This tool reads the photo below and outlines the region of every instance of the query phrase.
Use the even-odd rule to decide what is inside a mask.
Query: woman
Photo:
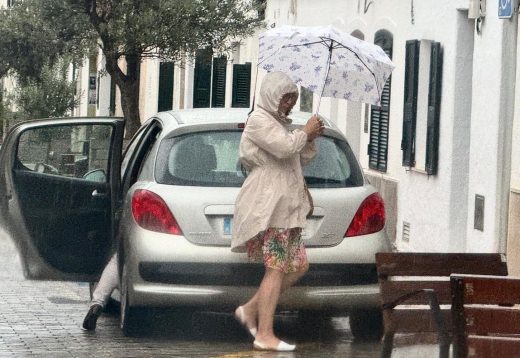
[[[254,348],[263,350],[290,351],[295,350],[295,345],[288,344],[275,337],[273,330],[273,319],[280,293],[295,283],[309,269],[304,245],[301,239],[301,230],[305,225],[307,216],[312,208],[310,195],[306,189],[301,166],[312,160],[316,154],[314,139],[323,133],[323,124],[317,115],[312,116],[302,130],[289,130],[288,126],[291,122],[288,115],[298,99],[298,88],[288,76],[281,72],[272,72],[265,76],[260,89],[257,107],[249,117],[241,139],[240,148],[240,159],[249,173],[236,200],[232,245],[233,252],[247,252],[251,261],[263,261],[265,268],[265,274],[259,288],[254,296],[245,304],[236,309],[235,316],[249,331],[255,337]]]

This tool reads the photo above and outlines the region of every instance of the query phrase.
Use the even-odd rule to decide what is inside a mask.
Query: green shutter
[[[213,59],[213,70],[212,93],[212,100],[211,107],[225,107],[226,84],[227,56],[223,56],[221,57]]]
[[[431,45],[430,78],[428,104],[427,129],[426,154],[426,172],[431,175],[437,174],[438,164],[439,135],[440,115],[441,94],[443,61],[440,43],[434,41]]]
[[[233,64],[233,84],[232,103],[232,107],[236,107],[247,108],[250,106],[250,95],[251,73],[251,63],[247,63],[243,64]]]
[[[171,110],[173,107],[173,97],[174,75],[174,62],[160,62],[159,74],[158,107],[158,111],[162,111]]]
[[[370,119],[370,130],[368,150],[369,162],[369,168],[383,172],[387,171],[387,165],[389,134],[390,102],[391,96],[391,76],[385,84],[381,96],[381,107],[371,106]],[[375,44],[381,47],[390,58],[392,58],[393,38],[390,32],[383,30],[379,30],[375,36]]]
[[[193,104],[193,108],[201,108],[210,107],[210,95],[211,73],[212,51],[211,49],[205,49],[203,50],[198,50],[196,55],[194,73],[194,81]]]
[[[109,110],[109,114],[110,116],[114,116],[115,115],[116,105],[116,85],[115,81],[111,76],[110,87],[110,95]]]
[[[420,42],[417,40],[407,40],[406,45],[405,74],[404,103],[403,116],[403,125],[401,147],[403,154],[402,162],[403,166],[413,167],[415,164],[415,136],[416,128],[417,106],[418,80],[419,56],[419,46]]]

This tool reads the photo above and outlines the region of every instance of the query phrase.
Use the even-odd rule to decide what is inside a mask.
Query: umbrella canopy
[[[283,26],[263,32],[259,37],[259,59],[258,66],[268,71],[282,71],[289,75],[297,84],[307,88],[321,96],[339,98],[368,103],[379,107],[381,103],[381,93],[386,82],[395,66],[383,50],[378,46],[356,38],[338,30],[331,26],[316,27]]]

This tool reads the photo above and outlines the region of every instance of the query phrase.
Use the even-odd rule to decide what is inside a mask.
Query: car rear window
[[[246,172],[242,168],[239,158],[239,147],[242,131],[213,131],[211,132],[199,132],[166,139],[160,144],[155,172],[157,182],[164,184],[194,186],[233,187],[240,187],[245,179]],[[358,164],[347,143],[330,137],[320,137],[317,143],[319,150],[316,158],[303,169],[309,187],[329,188],[363,186],[363,176]]]

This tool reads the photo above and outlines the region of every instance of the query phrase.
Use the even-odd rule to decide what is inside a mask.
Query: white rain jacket
[[[249,173],[240,191],[235,204],[233,231],[231,249],[235,252],[245,252],[245,242],[270,227],[287,228],[305,227],[307,214],[310,209],[310,203],[304,188],[304,181],[302,166],[312,160],[316,154],[315,143],[307,141],[307,134],[301,130],[289,130],[290,119],[278,113],[278,106],[284,94],[298,92],[297,86],[288,76],[280,72],[272,72],[265,76],[260,89],[257,107],[249,117],[240,141],[240,160]]]

